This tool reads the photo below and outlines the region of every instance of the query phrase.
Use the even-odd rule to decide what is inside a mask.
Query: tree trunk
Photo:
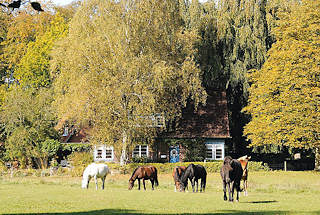
[[[122,146],[122,150],[120,160],[120,166],[122,166],[126,164],[127,160],[126,154],[127,142],[127,132],[125,131],[123,131],[123,135]]]
[[[316,171],[320,171],[320,148],[318,147],[316,147],[315,150],[315,169]]]

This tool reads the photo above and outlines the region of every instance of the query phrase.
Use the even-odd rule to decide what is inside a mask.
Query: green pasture
[[[218,173],[208,174],[206,193],[196,193],[188,192],[184,193],[174,192],[173,180],[171,174],[160,174],[159,179],[160,186],[152,192],[149,180],[147,183],[147,191],[138,191],[136,184],[133,191],[127,191],[129,175],[108,175],[105,190],[95,190],[93,181],[91,181],[88,191],[80,188],[81,178],[75,177],[14,177],[4,176],[0,177],[0,214],[7,214],[123,214],[232,214],[236,215],[245,214],[255,214],[259,215],[266,214],[320,214],[320,173],[314,172],[277,172],[250,172],[249,179],[249,196],[245,197],[241,193],[240,202],[231,203],[223,201],[221,180]]]

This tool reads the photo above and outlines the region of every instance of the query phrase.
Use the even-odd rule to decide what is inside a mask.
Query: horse
[[[173,173],[172,175],[174,180],[175,186],[175,193],[178,189],[179,191],[183,190],[181,188],[180,180],[179,180],[182,174],[186,169],[186,167],[184,166],[177,166],[173,169]]]
[[[198,180],[201,179],[200,193],[201,191],[205,192],[206,182],[207,173],[205,169],[202,165],[198,165],[190,164],[182,174],[180,178],[180,182],[182,186],[179,187],[181,187],[180,189],[184,191],[187,186],[188,180],[189,179],[192,185],[193,192],[195,192],[195,181],[197,185],[196,189],[196,192],[198,192]]]
[[[227,187],[228,187],[229,197],[229,201],[233,202],[234,198],[233,197],[235,188],[237,191],[237,199],[235,200],[239,201],[240,184],[241,179],[243,174],[243,170],[239,161],[235,159],[232,159],[229,155],[224,158],[223,164],[220,170],[220,172],[223,184],[224,200],[227,201],[226,188]]]
[[[244,155],[246,156],[243,156],[237,159],[241,164],[243,171],[242,179],[243,181],[244,189],[243,187],[244,192],[244,196],[248,196],[247,187],[248,189],[248,162],[251,158],[251,156],[250,156]]]
[[[110,171],[107,165],[102,163],[99,164],[93,163],[86,167],[83,173],[82,186],[83,189],[89,187],[89,182],[92,177],[94,178],[96,186],[96,190],[98,190],[98,187],[97,178],[101,178],[102,182],[102,189],[104,189],[104,187],[105,179],[108,173],[110,173]]]
[[[138,179],[138,190],[140,190],[140,181],[142,178],[144,189],[145,191],[146,189],[145,184],[145,180],[150,180],[152,185],[152,190],[154,190],[154,182],[157,187],[159,185],[158,180],[157,173],[157,169],[153,166],[147,166],[143,167],[141,166],[139,167],[138,167],[134,170],[132,175],[129,180],[129,185],[128,189],[130,190],[133,188],[135,180]]]

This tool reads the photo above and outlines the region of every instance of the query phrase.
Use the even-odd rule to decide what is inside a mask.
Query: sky
[[[52,0],[54,4],[55,3],[57,5],[66,5],[72,2],[74,0]]]

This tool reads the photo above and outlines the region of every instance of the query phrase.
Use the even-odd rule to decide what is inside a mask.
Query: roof
[[[178,122],[175,131],[165,134],[166,137],[177,138],[230,138],[229,126],[228,113],[226,93],[225,91],[213,91],[208,93],[206,105],[199,105],[197,110],[195,111],[193,103],[189,103],[186,108],[182,109],[182,118]]]
[[[87,129],[81,128],[83,129],[78,130],[73,127],[72,127],[70,132],[69,132],[67,136],[62,136],[61,138],[61,142],[64,143],[76,143],[87,142],[88,133]]]

